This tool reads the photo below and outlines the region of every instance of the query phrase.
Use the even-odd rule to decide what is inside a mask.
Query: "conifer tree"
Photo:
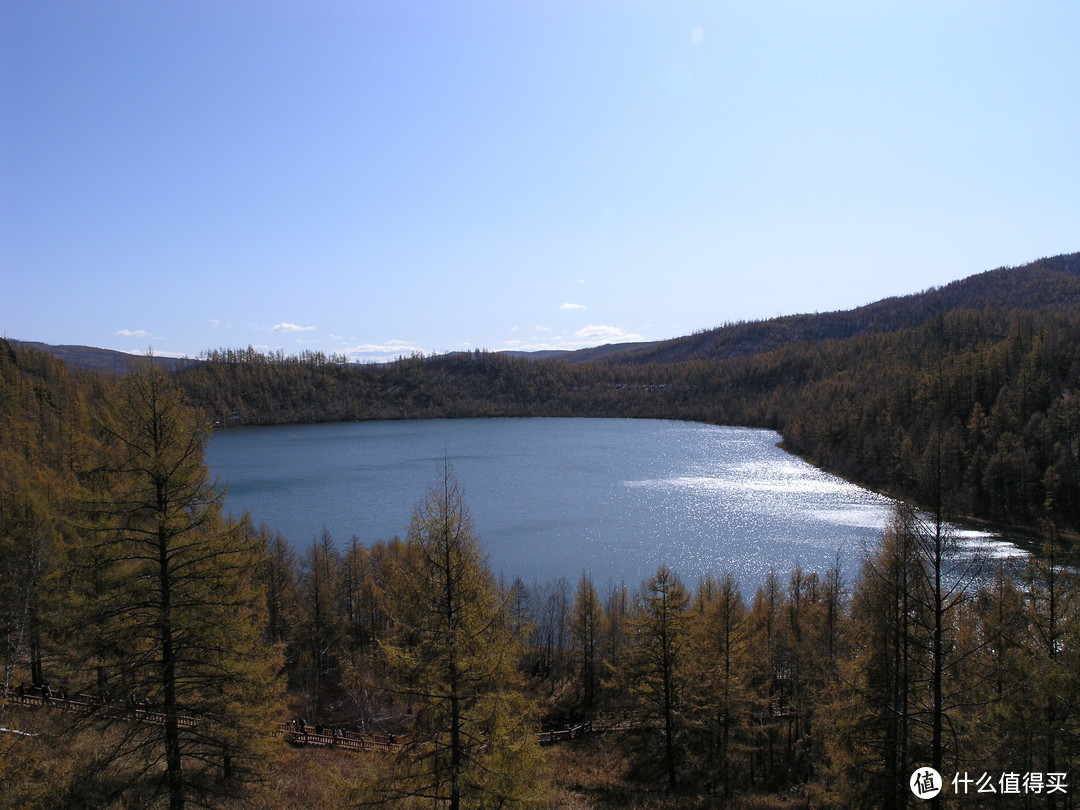
[[[308,712],[320,722],[331,692],[338,684],[338,657],[342,649],[345,627],[340,597],[341,573],[340,557],[330,534],[325,528],[318,540],[312,543],[302,560],[299,579],[300,607],[296,642],[297,652],[300,659],[300,684],[306,699]]]
[[[637,697],[645,716],[660,726],[663,741],[662,760],[668,788],[673,790],[677,787],[685,734],[685,701],[686,672],[684,658],[688,632],[686,611],[690,600],[680,579],[666,566],[662,566],[646,583],[642,599],[631,618],[629,628],[629,647],[622,676],[629,691]]]
[[[853,657],[839,665],[837,696],[829,709],[828,745],[831,763],[830,799],[843,806],[905,807],[910,793],[907,782],[913,766],[926,761],[932,749],[926,723],[919,723],[919,696],[927,691],[926,673],[932,669],[930,649],[924,629],[930,624],[927,612],[931,600],[925,559],[918,552],[918,539],[910,511],[900,509],[894,515],[893,523],[883,536],[878,548],[864,560],[852,602],[852,627],[855,646]]]
[[[185,405],[166,373],[149,365],[136,370],[123,381],[118,402],[104,425],[109,461],[97,474],[93,498],[87,502],[89,538],[74,559],[83,565],[76,616],[96,683],[82,683],[82,691],[114,699],[92,717],[114,727],[116,746],[102,754],[111,763],[122,763],[123,778],[109,788],[141,804],[162,796],[176,810],[192,800],[203,805],[232,794],[263,765],[268,743],[266,731],[279,709],[278,659],[261,643],[261,597],[254,583],[258,551],[239,526],[221,520],[221,495],[210,482],[202,459],[206,430],[197,414]]]
[[[531,708],[519,685],[520,640],[511,635],[507,600],[497,589],[453,470],[444,460],[436,483],[415,510],[401,562],[392,579],[393,636],[382,646],[397,690],[415,708],[414,725],[400,754],[395,784],[379,786],[372,803],[401,802],[422,797],[447,808],[515,806],[536,799],[540,792],[540,754],[530,728]]]
[[[729,572],[717,581],[707,577],[695,596],[695,613],[691,631],[693,655],[687,666],[693,712],[697,754],[701,760],[700,770],[704,784],[715,786],[724,800],[731,800],[738,778],[738,763],[747,755],[746,734],[750,711],[750,700],[745,679],[749,666],[748,612],[740,590]]]
[[[581,707],[587,711],[594,708],[599,696],[601,665],[601,646],[604,633],[604,614],[592,580],[586,573],[580,578],[571,609],[569,620],[571,645],[574,662],[575,676]]]

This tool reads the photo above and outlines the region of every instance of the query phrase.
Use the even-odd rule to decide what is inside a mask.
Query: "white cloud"
[[[184,359],[190,357],[187,354],[179,352],[169,352],[155,349],[151,351],[153,357],[178,359]],[[126,351],[125,353],[135,356],[144,357],[148,356],[146,350],[133,350],[131,351]]]
[[[582,310],[587,309],[585,305],[567,302],[561,305],[560,309],[565,310]]]
[[[285,322],[274,325],[271,329],[272,332],[290,332],[313,331],[317,329],[317,327],[311,326],[302,326]]]
[[[530,342],[522,340],[511,340],[504,342],[504,348],[508,351],[523,351],[527,352],[540,351],[548,351],[571,350],[578,347],[574,346],[570,346],[563,343],[541,342]]]
[[[370,361],[380,362],[393,360],[403,356],[407,356],[417,353],[427,353],[422,347],[411,341],[393,339],[381,344],[368,343],[347,347],[340,351],[348,356],[352,361]]]
[[[635,333],[630,333],[618,327],[603,325],[589,325],[573,333],[575,337],[587,342],[596,342],[611,343],[641,341],[647,340],[643,336]]]
[[[577,331],[569,338],[560,335],[542,339],[534,336],[531,341],[522,339],[512,339],[503,342],[503,349],[511,351],[569,351],[609,343],[633,342],[647,340],[642,335],[625,331],[618,327],[602,325],[589,325]]]
[[[121,329],[114,333],[116,336],[131,337],[143,338],[151,336],[151,333],[144,330],[137,330]]]

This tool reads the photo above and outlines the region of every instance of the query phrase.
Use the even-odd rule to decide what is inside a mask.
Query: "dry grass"
[[[6,712],[3,725],[39,734],[32,738],[0,733],[0,805],[23,808],[84,807],[126,808],[122,802],[103,804],[95,800],[94,786],[109,782],[107,773],[86,781],[84,770],[107,743],[106,733],[86,729],[71,737],[60,718],[48,712],[12,709]],[[546,807],[552,810],[694,810],[722,807],[717,798],[690,792],[670,794],[657,783],[643,781],[625,752],[625,741],[617,734],[589,736],[544,749],[552,790]],[[279,757],[269,763],[263,781],[253,786],[246,798],[226,805],[241,810],[288,810],[292,808],[342,808],[350,806],[350,796],[358,785],[373,784],[390,764],[390,759],[374,753],[362,754],[314,748],[294,749],[282,743]],[[810,806],[804,798],[764,795],[741,797],[727,807],[750,810],[801,810]]]
[[[635,781],[632,764],[623,752],[622,740],[618,734],[589,736],[547,748],[549,772],[553,781],[554,797],[549,806],[552,810],[663,810],[703,810],[725,806],[715,797],[693,792],[671,794],[661,787]],[[735,810],[803,810],[809,806],[805,798],[767,795],[739,797],[726,806]]]

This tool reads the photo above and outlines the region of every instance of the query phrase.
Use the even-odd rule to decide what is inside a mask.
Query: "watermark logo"
[[[939,772],[932,767],[920,767],[913,772],[909,782],[910,787],[914,795],[918,798],[924,800],[933,798],[939,794],[943,786],[943,781]]]

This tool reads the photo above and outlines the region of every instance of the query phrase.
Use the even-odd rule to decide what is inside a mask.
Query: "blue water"
[[[211,471],[227,488],[227,511],[236,516],[246,510],[302,550],[327,529],[342,546],[354,535],[364,542],[406,535],[412,511],[434,481],[445,456],[451,463],[495,573],[532,583],[575,578],[587,570],[597,582],[635,585],[666,563],[691,585],[708,572],[735,574],[744,590],[752,593],[772,567],[784,578],[795,564],[823,573],[839,555],[846,579],[854,576],[863,548],[873,544],[888,521],[890,500],[827,474],[775,447],[780,436],[769,431],[657,420],[568,419],[479,419],[345,423],[236,429],[215,433],[206,452]],[[963,541],[999,554],[1013,554],[1016,548],[989,535],[968,532]]]

